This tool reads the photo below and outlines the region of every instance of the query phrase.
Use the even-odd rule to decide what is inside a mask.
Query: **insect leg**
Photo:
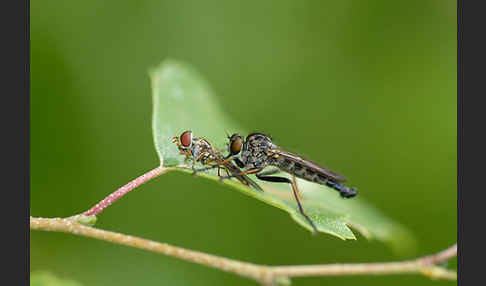
[[[227,172],[227,176],[220,176],[220,182],[224,179],[226,179],[234,177],[242,183],[247,186],[250,186],[259,191],[263,192],[263,190],[258,184],[248,177],[241,174],[245,174],[241,170],[232,163],[230,162],[229,162],[224,165],[225,169]]]
[[[202,159],[205,154],[206,153],[202,153],[193,161],[198,162]]]
[[[258,172],[262,169],[256,168],[252,169],[251,169],[237,173],[233,173],[233,174],[228,176],[220,177],[221,180],[226,179],[228,179],[234,177],[238,177],[243,176],[249,174],[253,174]]]
[[[316,233],[318,232],[317,228],[313,222],[307,215],[306,213],[305,213],[299,198],[297,186],[289,179],[284,177],[270,176],[263,176],[259,174],[256,174],[257,178],[261,180],[272,182],[278,182],[287,183],[291,185],[293,193],[298,205],[300,213],[303,215],[310,224],[314,230],[315,234]]]
[[[257,190],[257,191],[264,192],[264,191],[258,184],[248,177],[246,176],[240,176],[236,177],[240,182],[247,186],[250,186]]]
[[[193,167],[193,175],[197,174],[196,173],[205,171],[210,170],[216,168],[218,168],[218,176],[220,176],[220,170],[222,163],[219,163],[217,159],[213,159],[216,157],[217,157],[215,153],[210,153],[212,154],[214,158],[204,162],[200,160],[202,160],[204,153],[194,160],[196,162],[201,161],[204,166],[205,165],[209,165],[210,163],[214,163],[208,167],[206,167],[198,169],[194,169],[194,164]]]
[[[274,169],[270,170],[262,172],[259,173],[258,176],[264,176],[271,175],[281,172],[281,170],[279,169]]]
[[[223,165],[226,164],[232,160],[236,160],[237,158],[236,159],[232,158],[228,158],[224,157],[223,159],[225,159],[219,164]],[[240,167],[242,168],[241,165]]]
[[[300,190],[297,185],[297,181],[296,176],[292,175],[292,181],[295,186],[296,190],[297,190],[297,194],[300,200],[302,198]]]
[[[235,163],[241,168],[245,168],[243,167],[245,166],[243,162],[241,162],[241,160],[237,158],[234,158]]]
[[[194,169],[193,167],[193,174],[200,172],[201,172],[213,169],[219,167],[219,165],[217,164],[213,165],[211,165],[211,166],[198,169]]]

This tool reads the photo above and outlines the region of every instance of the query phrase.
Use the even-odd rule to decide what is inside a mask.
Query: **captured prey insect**
[[[186,156],[186,159],[191,159],[193,162],[192,167],[194,174],[200,172],[215,168],[218,168],[218,176],[220,176],[220,169],[223,168],[226,172],[228,176],[234,177],[239,180],[243,184],[255,188],[256,190],[263,191],[261,187],[247,176],[243,175],[239,175],[242,171],[230,160],[225,160],[223,155],[219,152],[204,138],[193,137],[192,131],[189,130],[182,133],[179,137],[175,136],[173,137],[173,141],[177,146],[181,154]],[[195,169],[194,166],[198,162],[204,165],[209,165],[209,167],[199,169]],[[232,176],[236,174],[239,176]]]
[[[314,162],[294,153],[288,151],[274,144],[267,135],[259,133],[252,133],[247,136],[245,142],[240,134],[234,134],[229,138],[229,154],[224,159],[233,159],[238,166],[242,168],[242,172],[238,174],[234,174],[223,177],[223,179],[249,174],[255,174],[258,179],[271,182],[279,182],[291,184],[300,212],[307,220],[317,233],[317,229],[313,222],[304,211],[298,195],[299,194],[296,183],[286,177],[268,176],[282,171],[286,172],[296,177],[315,183],[326,185],[340,192],[340,195],[345,198],[353,197],[358,194],[356,189],[342,185],[346,180],[344,177]],[[270,166],[278,168],[267,171],[261,171],[265,168]],[[237,157],[238,153],[241,156]]]

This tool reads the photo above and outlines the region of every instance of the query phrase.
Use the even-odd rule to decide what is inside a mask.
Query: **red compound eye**
[[[192,142],[192,131],[188,131],[190,130],[183,132],[180,137],[180,141],[183,146],[187,148],[188,146],[189,148]]]

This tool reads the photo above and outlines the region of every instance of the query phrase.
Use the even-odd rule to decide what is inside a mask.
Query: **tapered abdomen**
[[[340,196],[347,198],[353,197],[357,195],[357,189],[348,187],[339,183],[345,181],[345,179],[334,173],[330,172],[326,169],[322,168],[323,172],[318,172],[314,169],[308,167],[303,164],[285,157],[283,156],[279,156],[273,160],[272,164],[284,171],[293,175],[299,178],[312,182],[328,186],[340,192]]]
[[[274,159],[274,165],[282,170],[295,176],[302,179],[319,184],[328,185],[328,181],[332,181],[336,183],[343,181],[340,177],[335,178],[324,173],[318,172],[312,169],[305,166],[305,165],[287,158],[283,156],[279,156],[278,158]]]

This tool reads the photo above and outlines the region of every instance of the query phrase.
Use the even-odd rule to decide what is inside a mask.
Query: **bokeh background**
[[[456,242],[456,0],[417,1],[72,1],[31,1],[31,216],[64,217],[83,211],[123,184],[157,166],[158,160],[153,144],[151,129],[151,91],[147,70],[168,57],[190,62],[208,79],[227,112],[250,130],[268,132],[282,144],[348,176],[350,185],[358,186],[362,197],[409,229],[417,239],[417,250],[399,258],[384,244],[358,236],[358,241],[343,241],[328,235],[313,236],[291,220],[288,214],[237,192],[229,192],[220,184],[172,172],[148,183],[121,199],[98,217],[97,227],[135,235],[227,257],[264,264],[295,264],[382,261],[411,258],[443,249]],[[81,237],[57,233],[31,232],[31,271],[47,270],[60,277],[76,280],[84,285],[255,285],[252,281],[215,270],[155,254]],[[420,276],[293,278],[294,285],[319,285],[335,283],[342,285],[451,285],[456,282],[436,282]],[[455,259],[448,266],[456,267]]]

